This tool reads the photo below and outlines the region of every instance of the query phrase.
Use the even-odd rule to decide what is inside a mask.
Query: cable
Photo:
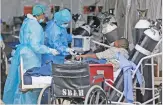
[[[111,46],[105,44],[92,40],[90,40],[94,43],[105,47],[110,48]]]

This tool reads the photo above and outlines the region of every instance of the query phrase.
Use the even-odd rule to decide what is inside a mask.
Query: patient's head
[[[129,46],[129,43],[127,39],[124,38],[120,38],[122,39],[117,40],[114,42],[114,46],[119,48],[123,48],[127,50],[128,50]]]

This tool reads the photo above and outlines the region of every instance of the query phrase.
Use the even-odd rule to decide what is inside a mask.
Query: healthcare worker
[[[64,10],[60,10],[60,11],[55,13],[53,18],[52,20],[48,22],[45,32],[46,32],[45,37],[46,37],[45,44],[51,48],[55,48],[60,54],[56,56],[54,56],[51,54],[47,54],[43,55],[43,64],[48,62],[53,61],[53,63],[58,64],[63,64],[65,59],[65,56],[68,55],[74,55],[74,50],[68,47],[68,44],[71,43],[72,39],[72,35],[71,35],[67,33],[67,28],[69,24],[69,23],[72,19],[71,13],[66,9],[62,9]]]
[[[21,27],[20,32],[19,38],[20,44],[18,45],[14,55],[11,62],[11,66],[9,72],[5,85],[3,100],[5,104],[36,104],[39,92],[37,89],[36,89],[32,91],[28,91],[25,93],[21,92],[19,86],[21,82],[20,81],[20,72],[19,68],[20,62],[20,57],[22,57],[24,66],[23,70],[25,71],[35,67],[41,67],[41,55],[44,54],[51,54],[56,55],[58,54],[57,50],[53,49],[50,48],[44,45],[44,35],[43,30],[39,23],[43,22],[44,21],[44,17],[45,7],[42,5],[36,5],[33,7],[32,14],[28,14]]]

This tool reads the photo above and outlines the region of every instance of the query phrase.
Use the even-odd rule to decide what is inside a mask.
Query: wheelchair
[[[47,86],[41,90],[40,94],[38,98],[38,104],[41,104],[43,100],[48,100],[48,102],[43,104],[85,104],[85,105],[90,104],[108,104],[108,100],[104,90],[101,86],[97,85],[94,85],[94,84],[95,79],[99,79],[102,77],[95,77],[93,81],[90,81],[90,72],[89,68],[90,68],[88,64],[80,63],[75,63],[73,64],[63,64],[65,65],[53,64],[52,67],[53,71],[52,81],[51,85]]]

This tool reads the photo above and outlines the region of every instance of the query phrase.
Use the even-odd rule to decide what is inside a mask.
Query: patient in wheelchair
[[[129,43],[127,39],[123,38],[122,38],[118,40],[117,39],[114,43],[114,46],[109,48],[110,49],[105,50],[105,51],[93,54],[80,55],[75,58],[79,60],[81,58],[92,58],[96,60],[94,61],[99,60],[106,60],[106,62],[103,61],[102,63],[108,64],[112,64],[115,72],[117,70],[119,69],[119,62],[116,58],[116,54],[119,52],[120,53],[127,59],[129,58],[129,54],[128,51],[129,47]]]

